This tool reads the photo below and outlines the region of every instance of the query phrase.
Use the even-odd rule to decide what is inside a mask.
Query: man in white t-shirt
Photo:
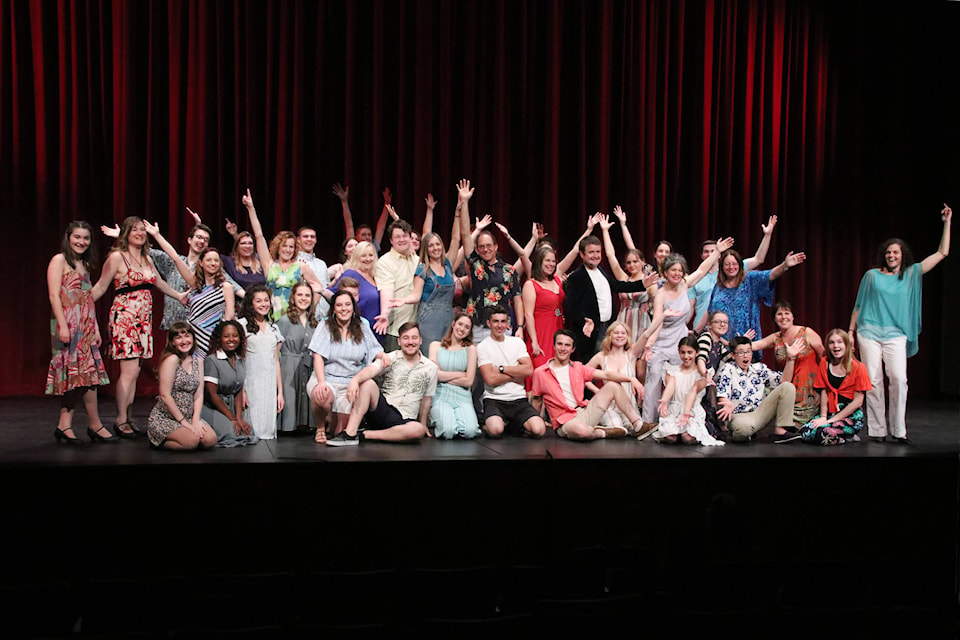
[[[347,397],[353,404],[346,428],[334,438],[328,439],[326,444],[332,446],[356,445],[365,439],[396,442],[415,440],[429,435],[426,425],[432,400],[437,388],[438,367],[420,352],[421,338],[418,325],[414,322],[408,322],[399,327],[399,340],[401,349],[390,353],[361,370],[350,382],[347,389]],[[367,420],[366,430],[361,433],[358,428],[365,416]],[[380,386],[373,380],[381,376]]]
[[[498,305],[489,310],[486,320],[491,334],[479,344],[477,349],[479,371],[484,382],[483,405],[483,430],[490,437],[500,437],[507,428],[521,428],[529,435],[539,437],[545,434],[545,424],[538,412],[528,402],[524,386],[524,379],[533,373],[532,361],[521,338],[506,335],[510,324],[508,312],[504,307]]]

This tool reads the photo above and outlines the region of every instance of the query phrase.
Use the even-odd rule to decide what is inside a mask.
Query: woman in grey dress
[[[232,447],[255,443],[259,440],[242,416],[242,409],[245,404],[244,391],[246,342],[244,330],[236,320],[229,320],[218,324],[211,337],[210,351],[204,362],[204,399],[201,416],[213,429],[216,434],[218,447]]]
[[[281,416],[279,433],[291,433],[298,430],[312,430],[315,426],[310,406],[310,401],[306,389],[306,385],[313,371],[313,356],[308,347],[318,322],[315,316],[315,308],[312,289],[308,283],[300,282],[293,287],[287,311],[277,322],[277,326],[284,338],[280,353],[280,363],[284,400],[284,406]]]

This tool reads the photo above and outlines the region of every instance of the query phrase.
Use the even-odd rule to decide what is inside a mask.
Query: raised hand
[[[588,234],[591,234],[594,228],[598,221],[597,215],[598,217],[599,213],[598,213],[591,216],[588,216],[586,229]]]
[[[720,254],[733,247],[734,243],[734,238],[731,237],[727,238],[720,238],[717,243],[717,250]]]
[[[788,268],[792,268],[804,262],[806,258],[805,253],[802,252],[794,254],[791,250],[787,255],[784,260],[784,265]]]
[[[492,217],[488,214],[481,218],[476,218],[475,229],[480,230],[484,229],[492,223]]]
[[[113,227],[109,227],[103,224],[100,228],[102,233],[106,236],[112,238],[118,238],[120,234],[120,229],[116,223]]]
[[[394,208],[389,203],[385,203],[385,207],[392,218],[396,221],[400,219],[399,216]]]
[[[508,239],[510,238],[510,234],[508,229],[502,224],[498,222],[495,222],[496,227],[497,227],[504,236],[504,237]]]
[[[941,212],[941,217],[944,222],[948,222],[952,217],[952,210],[945,202],[944,206]]]
[[[761,225],[762,229],[764,235],[768,235],[772,233],[777,223],[778,219],[776,214],[769,216],[767,225]]]
[[[598,221],[602,230],[608,232],[609,230],[615,223],[610,221],[609,216],[598,212],[595,216],[598,216]]]
[[[254,208],[253,199],[249,188],[248,188],[245,195],[242,196],[242,203],[248,210]]]
[[[225,219],[225,229],[230,236],[235,238],[238,232],[238,228],[236,223],[232,222],[228,219]]]
[[[425,199],[426,207],[430,210],[434,210],[437,204],[437,202],[431,193],[428,193]]]
[[[349,187],[345,187],[340,184],[341,183],[337,183],[332,186],[332,193],[336,196],[343,202],[347,201],[349,193]]]
[[[472,196],[474,192],[474,188],[471,187],[471,182],[467,179],[462,179],[454,186],[457,188],[459,200],[463,202],[469,200]]]
[[[202,224],[201,218],[199,214],[195,212],[188,207],[185,207],[187,212],[191,215],[194,220],[196,225],[198,225]]]
[[[392,193],[389,187],[385,187],[382,193],[383,195],[383,199],[386,206],[392,203]]]
[[[542,223],[535,223],[535,234],[538,240],[541,239],[547,235],[545,231]]]
[[[798,336],[792,343],[786,346],[786,351],[789,359],[794,359],[798,357],[802,352],[805,346],[805,342],[803,338]]]
[[[756,333],[755,329],[751,328],[742,334],[742,335],[747,338],[751,340],[752,340],[756,337]]]
[[[156,237],[160,233],[158,224],[152,223],[146,220],[143,220],[146,232],[152,237]]]
[[[613,215],[620,221],[621,225],[626,225],[626,215],[622,208],[618,205],[613,208]]]

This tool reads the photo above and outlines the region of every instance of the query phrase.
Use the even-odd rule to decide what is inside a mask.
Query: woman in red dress
[[[561,281],[557,274],[557,262],[555,250],[547,244],[542,244],[534,252],[531,262],[531,278],[523,284],[522,292],[525,328],[524,335],[534,368],[546,362],[553,357],[553,334],[564,326],[563,307],[565,296]]]

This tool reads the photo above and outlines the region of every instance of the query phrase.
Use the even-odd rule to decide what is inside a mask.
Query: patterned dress
[[[430,416],[435,428],[435,436],[440,439],[451,439],[457,436],[467,439],[478,437],[480,433],[477,416],[474,408],[471,390],[449,383],[438,383],[435,395],[430,408]],[[466,372],[468,363],[467,349],[449,350],[441,346],[437,354],[437,360],[440,370],[450,372],[455,371]]]
[[[138,358],[149,359],[153,354],[152,321],[152,288],[156,281],[156,274],[152,272],[148,277],[132,268],[125,256],[121,255],[127,268],[126,272],[117,275],[114,280],[114,298],[109,317],[109,326],[111,339],[110,357],[115,360],[121,360]]]
[[[195,352],[199,357],[204,358],[208,351],[211,336],[214,329],[223,317],[226,308],[223,290],[220,285],[207,284],[198,292],[194,291],[190,297],[188,322],[194,328],[196,336],[196,348]]]
[[[266,281],[271,293],[271,303],[272,309],[271,318],[275,323],[286,311],[292,290],[295,285],[303,279],[301,271],[301,263],[295,261],[284,271],[276,261],[272,264],[266,275]]]
[[[649,312],[649,295],[645,292],[637,292],[635,293],[619,293],[620,309],[617,319],[627,327],[631,341],[636,342],[644,330],[650,325],[651,319]]]
[[[744,281],[736,288],[723,287],[718,278],[708,309],[708,313],[717,310],[725,312],[728,316],[730,323],[728,331],[724,336],[728,341],[737,336],[745,334],[752,327],[756,333],[754,340],[760,340],[762,336],[760,317],[760,305],[771,307],[776,283],[769,280],[770,270],[747,272]],[[754,355],[754,361],[759,361],[763,356],[758,350]]]
[[[177,408],[187,420],[192,420],[194,413],[194,397],[202,379],[202,361],[197,355],[191,355],[192,367],[189,373],[183,368],[183,361],[178,362],[172,387],[172,395]],[[147,435],[150,442],[155,446],[160,446],[170,433],[182,426],[171,413],[165,402],[159,397],[148,418]]]
[[[283,343],[283,338],[275,324],[269,323],[266,331],[258,331],[254,334],[248,329],[246,317],[238,321],[245,328],[247,340],[247,350],[245,362],[246,374],[244,386],[247,395],[248,405],[244,413],[244,417],[260,439],[275,439],[278,419],[277,412],[277,373],[275,352],[277,345]]]
[[[792,382],[796,388],[796,397],[794,407],[794,422],[797,427],[804,425],[819,415],[820,407],[820,396],[814,385],[818,368],[818,362],[817,355],[808,343],[806,337],[807,327],[800,327],[797,336],[803,340],[803,349],[794,362],[794,370]],[[775,355],[778,363],[783,364],[787,363],[787,356],[786,345],[779,333],[774,341]]]
[[[52,357],[49,366],[46,387],[46,395],[61,395],[73,389],[109,384],[109,380],[104,367],[96,340],[97,336],[97,321],[91,293],[91,283],[88,275],[69,269],[62,274],[60,300],[70,336],[69,343],[65,344],[59,341],[56,319],[51,320]]]
[[[564,320],[563,307],[566,295],[559,277],[554,276],[554,281],[558,289],[558,293],[549,290],[536,281],[532,280],[536,293],[535,303],[533,312],[535,328],[538,342],[542,353],[538,356],[532,356],[532,362],[535,369],[546,362],[554,356],[553,340],[555,332],[564,327]],[[525,335],[528,352],[533,354],[529,337]],[[527,382],[528,388],[532,378],[528,378]]]

